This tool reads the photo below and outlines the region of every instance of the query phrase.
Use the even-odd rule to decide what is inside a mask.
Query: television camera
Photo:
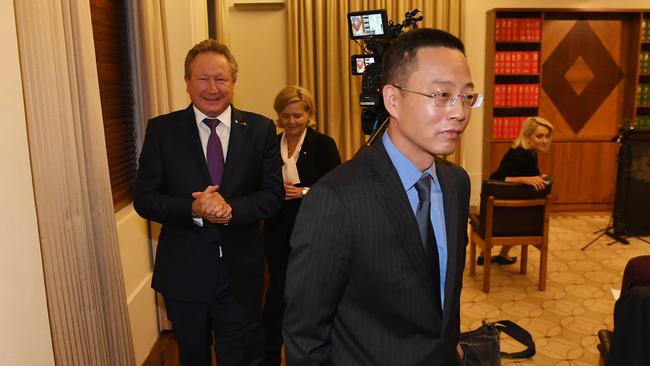
[[[371,135],[378,129],[387,118],[388,114],[383,103],[382,90],[382,75],[381,62],[382,56],[393,40],[407,28],[417,29],[417,23],[424,18],[418,15],[421,10],[415,9],[405,13],[405,19],[400,23],[388,22],[386,9],[377,10],[353,12],[348,13],[349,34],[351,39],[361,46],[363,54],[351,55],[351,74],[356,75],[362,75],[362,86],[359,103],[362,108],[361,122],[364,134]],[[363,40],[363,44],[358,42]]]

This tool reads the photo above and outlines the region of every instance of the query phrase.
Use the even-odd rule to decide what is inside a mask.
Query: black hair
[[[452,34],[439,29],[429,28],[419,28],[400,34],[388,48],[383,56],[382,65],[382,85],[393,83],[403,86],[417,67],[416,60],[417,51],[421,48],[430,47],[441,47],[460,50],[465,55],[465,50],[464,45],[460,39]]]

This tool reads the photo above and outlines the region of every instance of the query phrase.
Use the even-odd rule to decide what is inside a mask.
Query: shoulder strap
[[[508,320],[500,320],[494,323],[498,330],[507,334],[514,339],[528,348],[519,352],[509,353],[501,352],[501,357],[510,359],[523,358],[529,358],[535,355],[536,351],[535,344],[531,335],[529,332],[520,326],[513,322]]]

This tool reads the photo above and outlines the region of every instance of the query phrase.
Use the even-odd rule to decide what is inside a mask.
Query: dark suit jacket
[[[611,343],[611,347],[607,361],[607,366],[645,366],[650,365],[650,331],[650,286],[636,286],[626,290],[621,293],[621,297],[616,301],[614,311],[614,329]]]
[[[630,259],[627,263],[624,272],[622,282],[621,291],[624,292],[629,289],[636,286],[650,286],[650,255],[642,255]]]
[[[282,205],[284,194],[281,173],[281,163],[273,121],[265,117],[232,108],[232,120],[227,158],[220,193],[232,208],[232,218],[228,225],[216,225],[204,220],[204,227],[197,226],[192,219],[192,192],[204,190],[211,182],[191,104],[187,109],[160,116],[149,121],[140,159],[134,204],[135,209],[142,217],[162,223],[154,269],[152,287],[167,297],[185,301],[209,301],[215,292],[219,244],[222,248],[230,283],[235,295],[241,303],[251,307],[259,304],[262,287],[263,259],[263,244],[260,226],[260,221],[277,213]]]
[[[432,266],[425,259],[414,214],[398,175],[382,143],[378,142],[320,180],[303,201],[292,237],[285,298],[287,302],[284,326],[284,339],[288,365],[453,365],[456,361],[456,351],[460,330],[460,295],[465,258],[469,193],[469,178],[463,169],[441,160],[436,160],[436,171],[443,193],[448,249],[448,264],[443,315],[434,307]]]
[[[296,164],[299,174],[301,182],[298,186],[305,187],[311,187],[319,179],[341,163],[339,152],[333,139],[310,128],[307,128],[306,135]],[[293,229],[294,222],[302,199],[294,199],[285,201],[285,205],[281,212],[277,215],[265,221],[265,238],[267,249],[277,249],[283,252],[288,252],[288,239]],[[280,145],[282,134],[278,134],[278,147]]]

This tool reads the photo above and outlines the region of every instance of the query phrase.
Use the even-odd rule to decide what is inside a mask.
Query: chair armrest
[[[470,210],[469,217],[469,222],[473,230],[481,235],[482,238],[482,233],[480,233],[480,217],[477,212],[471,212]]]
[[[602,329],[598,331],[599,344],[597,346],[598,349],[605,362],[607,361],[609,352],[611,347],[611,340],[613,336],[612,330]]]
[[[494,199],[494,206],[499,207],[522,207],[545,206],[547,198],[542,198],[540,199],[519,199],[515,200],[509,199],[503,200],[505,199]]]

